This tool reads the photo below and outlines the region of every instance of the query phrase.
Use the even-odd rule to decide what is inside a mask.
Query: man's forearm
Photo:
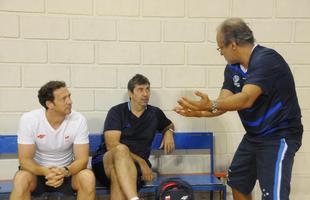
[[[147,162],[144,160],[144,159],[137,155],[131,152],[130,153],[130,154],[133,160],[139,164],[143,164]]]
[[[82,170],[87,168],[88,161],[88,157],[87,159],[82,159],[74,160],[70,165],[66,166],[69,170],[70,174],[70,175],[74,175],[76,174]]]
[[[170,132],[174,133],[175,128],[173,123],[169,124],[166,128],[165,127],[162,133],[166,134],[165,133],[168,131],[172,131]]]
[[[21,169],[24,170],[31,172],[33,174],[38,175],[45,176],[49,173],[49,169],[46,167],[44,167],[38,164],[32,159],[21,159],[23,160],[19,160]]]
[[[223,114],[227,111],[223,111],[219,110],[214,113],[207,111],[192,111],[198,113],[193,117],[215,117]]]
[[[262,90],[259,86],[251,84],[246,84],[243,88],[241,92],[236,94],[232,94],[231,92],[226,90],[222,90],[220,95],[218,99],[217,100],[217,107],[219,110],[228,111],[233,111],[246,109],[252,107],[252,106],[258,97],[262,94]]]
[[[218,109],[220,110],[227,111],[232,111],[241,110],[249,107],[248,102],[249,98],[247,94],[242,92],[237,94],[236,94],[232,96],[226,97],[228,98],[218,99],[217,101],[218,105]]]

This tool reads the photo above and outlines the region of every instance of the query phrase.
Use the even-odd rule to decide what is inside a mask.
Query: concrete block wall
[[[161,107],[174,122],[178,131],[211,131],[215,133],[216,151],[216,170],[226,170],[244,131],[236,113],[230,112],[220,117],[212,119],[198,119],[181,117],[171,111],[180,96],[192,97],[195,90],[200,90],[209,93],[212,98],[216,97],[223,81],[223,72],[225,61],[216,50],[215,31],[218,24],[226,18],[234,16],[244,18],[252,27],[258,43],[274,48],[281,53],[290,65],[295,77],[296,86],[303,115],[304,131],[303,145],[296,156],[292,182],[293,183],[291,200],[310,199],[310,192],[304,187],[310,183],[310,94],[310,18],[310,0],[301,0],[297,2],[292,0],[225,0],[221,1],[213,0],[21,0],[0,0],[0,134],[16,134],[19,118],[23,112],[40,107],[36,96],[38,88],[44,83],[50,80],[65,80],[71,90],[75,109],[81,112],[87,117],[90,131],[100,133],[108,109],[113,105],[127,100],[126,87],[128,79],[136,73],[142,73],[150,79],[152,88],[151,103]],[[259,199],[260,192],[256,188],[255,197]],[[10,167],[0,162],[1,169]]]

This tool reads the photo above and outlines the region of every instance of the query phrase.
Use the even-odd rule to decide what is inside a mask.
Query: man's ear
[[[238,45],[237,44],[236,42],[232,42],[231,45],[232,45],[232,49],[235,50],[236,50]]]
[[[52,109],[54,107],[54,103],[48,100],[48,101],[45,102],[46,105],[48,109]]]
[[[128,95],[130,99],[131,99],[131,98],[133,94],[129,89],[128,91]]]

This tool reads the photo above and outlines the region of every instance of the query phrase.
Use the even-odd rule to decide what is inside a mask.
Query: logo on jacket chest
[[[38,133],[36,137],[39,139],[43,139],[46,135],[47,134],[42,133]]]
[[[234,75],[233,78],[233,82],[234,86],[239,88],[241,86],[240,83],[240,76],[238,75]]]

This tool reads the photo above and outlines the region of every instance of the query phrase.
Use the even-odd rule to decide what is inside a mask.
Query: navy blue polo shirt
[[[254,49],[250,57],[248,69],[246,72],[240,68],[240,64],[230,64],[226,66],[224,74],[225,76],[222,89],[227,89],[235,94],[240,92],[245,84],[253,84],[258,86],[262,89],[262,93],[256,100],[251,108],[247,109],[239,110],[238,113],[244,127],[249,135],[254,136],[265,136],[269,135],[280,136],[302,135],[301,113],[297,98],[293,76],[288,65],[281,55],[274,50],[258,45]]]
[[[149,163],[148,160],[150,154],[152,142],[156,133],[161,132],[168,126],[172,123],[165,115],[162,110],[154,106],[148,105],[140,117],[137,117],[131,112],[130,103],[126,102],[115,106],[110,109],[107,115],[104,125],[104,131],[113,130],[117,130],[121,131],[120,143],[125,144],[129,148],[131,152],[141,157]]]

